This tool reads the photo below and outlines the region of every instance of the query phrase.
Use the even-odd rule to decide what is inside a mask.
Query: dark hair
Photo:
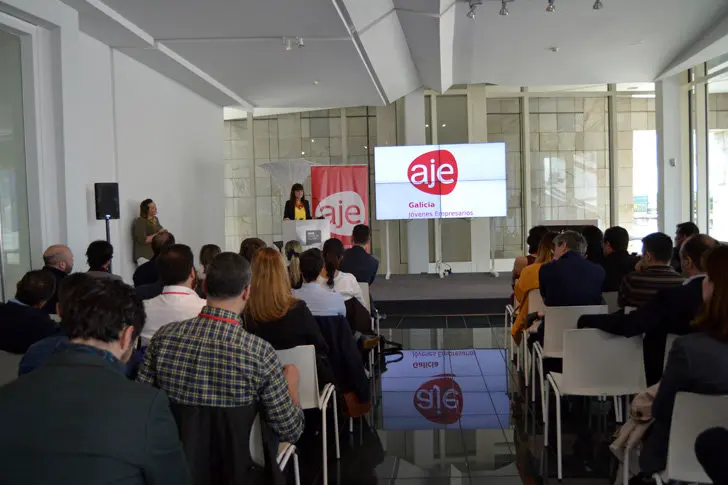
[[[300,257],[300,265],[303,278],[305,282],[311,282],[316,280],[320,274],[324,264],[324,259],[321,251],[316,248],[312,248],[303,252]]]
[[[222,252],[221,248],[217,245],[213,244],[207,244],[201,247],[199,258],[200,264],[206,272],[206,269],[213,259]]]
[[[74,287],[70,297],[63,304],[63,313],[61,321],[61,326],[68,339],[93,339],[105,342],[114,342],[118,340],[121,332],[128,326],[133,326],[135,337],[140,333],[146,321],[146,316],[141,298],[137,296],[133,288],[118,280],[88,278],[78,282]]]
[[[327,284],[330,288],[334,288],[334,280],[335,274],[338,269],[339,261],[343,257],[344,249],[343,243],[339,240],[334,238],[330,238],[324,243],[323,250],[323,256],[326,270],[328,277]]]
[[[600,263],[604,259],[603,248],[603,233],[598,227],[591,225],[582,228],[581,232],[587,242],[586,257],[589,260],[596,263]]]
[[[60,310],[62,314],[66,304],[73,296],[74,292],[83,282],[92,281],[92,277],[85,273],[73,273],[62,279],[57,291],[58,303]]]
[[[607,229],[604,233],[604,238],[603,236],[604,243],[609,243],[614,251],[627,251],[629,244],[629,234],[627,230],[620,226],[614,226]]]
[[[691,222],[683,222],[685,223],[680,223],[676,225],[676,233],[681,236],[688,237],[699,233],[700,231],[698,227],[695,223]]]
[[[667,235],[661,232],[657,232],[648,235],[642,239],[643,245],[643,253],[651,253],[655,259],[660,262],[668,262],[672,259],[673,244],[672,239]]]
[[[529,231],[528,236],[526,241],[528,246],[528,254],[532,255],[537,253],[539,248],[540,242],[545,234],[550,231],[546,227],[542,225],[532,227]]]
[[[159,256],[163,249],[164,249],[175,244],[175,238],[173,234],[167,231],[158,234],[153,237],[151,244],[152,249],[155,256]]]
[[[145,218],[147,218],[149,214],[150,205],[154,203],[153,199],[147,199],[143,200],[140,204],[140,217]]]
[[[371,235],[369,226],[363,224],[359,224],[354,227],[352,234],[352,240],[354,244],[364,245],[368,243]]]
[[[239,254],[246,259],[251,264],[256,252],[262,249],[267,247],[266,242],[261,239],[257,238],[245,238],[241,243],[240,250]]]
[[[55,278],[50,272],[41,270],[28,271],[17,284],[15,298],[19,301],[30,306],[37,306],[42,302],[46,302],[53,297],[56,287]]]
[[[294,183],[291,188],[289,200],[295,209],[296,197],[295,192],[299,190],[304,191],[304,188],[302,184],[298,183]],[[305,191],[301,199],[302,204],[306,200],[305,195]]]
[[[159,270],[160,279],[165,286],[173,285],[177,285],[186,281],[189,277],[194,265],[194,257],[190,247],[182,244],[175,244],[164,249],[157,259],[157,263]]]
[[[705,271],[703,257],[706,252],[717,245],[717,241],[708,235],[698,234],[690,237],[685,241],[681,248],[681,255],[690,259],[698,271]]]
[[[707,273],[707,277],[713,285],[713,293],[709,300],[705,303],[701,312],[695,321],[695,325],[712,337],[723,342],[728,341],[728,274],[725,270],[728,265],[728,246],[717,246],[704,253],[702,264]]]
[[[99,271],[105,271],[104,265],[111,261],[113,254],[113,246],[108,242],[104,240],[98,240],[89,244],[86,253],[87,260],[90,270]]]
[[[208,267],[205,282],[208,298],[227,299],[239,297],[250,284],[251,280],[251,265],[245,258],[232,252],[223,252],[214,258]]]

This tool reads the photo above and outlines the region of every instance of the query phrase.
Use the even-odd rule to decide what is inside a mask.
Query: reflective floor
[[[430,327],[438,317],[399,318],[395,328],[381,330],[385,339],[402,344],[402,351],[387,356],[376,365],[378,377],[372,381],[374,406],[370,417],[355,421],[353,434],[349,432],[348,422],[341,422],[341,459],[336,462],[332,440],[329,446],[329,483],[352,484],[529,484],[556,480],[555,437],[551,437],[552,446],[544,448],[539,405],[532,405],[529,397],[525,397],[522,381],[503,348],[504,334],[501,316],[459,317],[447,316],[447,329]],[[603,437],[577,437],[589,426],[589,413],[573,413],[584,417],[571,424],[568,405],[564,411],[564,481],[575,484],[608,485],[610,461]],[[322,483],[321,439],[308,430],[298,445],[301,465],[301,483],[306,484]],[[425,328],[410,328],[418,323]]]

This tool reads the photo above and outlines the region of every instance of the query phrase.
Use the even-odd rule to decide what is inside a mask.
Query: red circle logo
[[[446,150],[435,150],[423,154],[417,157],[408,167],[408,178],[414,187],[426,193],[436,195],[447,195],[454,191],[458,178],[458,167],[457,162],[453,154]]]

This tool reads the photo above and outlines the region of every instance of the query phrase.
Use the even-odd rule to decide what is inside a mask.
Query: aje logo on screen
[[[441,374],[436,376],[436,378],[421,385],[414,395],[414,406],[426,419],[434,423],[447,425],[456,423],[461,416],[463,407],[463,395],[460,387],[454,379],[454,374]]]
[[[458,175],[458,167],[457,162],[454,156],[450,151],[444,150],[435,150],[423,154],[417,157],[408,167],[408,178],[412,185],[423,192],[434,195],[447,195],[453,192],[457,183]]]

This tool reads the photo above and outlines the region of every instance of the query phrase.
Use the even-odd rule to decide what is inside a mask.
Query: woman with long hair
[[[539,289],[539,272],[542,265],[550,262],[553,258],[553,243],[554,239],[558,234],[554,232],[546,232],[542,237],[538,247],[534,263],[524,268],[514,288],[514,295],[519,304],[517,317],[512,327],[511,335],[518,344],[519,344],[528,312],[528,294],[532,291]]]
[[[308,220],[312,219],[310,209],[309,202],[306,200],[303,185],[299,183],[295,183],[291,188],[289,200],[285,203],[283,220]]]
[[[544,226],[540,225],[532,227],[529,231],[526,242],[528,246],[528,254],[525,256],[519,256],[515,258],[512,274],[512,281],[515,282],[520,276],[523,269],[528,266],[534,263],[537,257],[540,242],[544,234],[548,233],[548,229]]]
[[[288,262],[288,272],[292,289],[298,289],[302,286],[303,280],[300,263],[300,256],[303,251],[300,242],[292,240],[286,243],[284,247],[284,254]]]
[[[140,203],[140,216],[134,221],[133,228],[133,240],[134,244],[133,253],[134,261],[139,265],[152,259],[154,255],[151,244],[153,237],[165,230],[157,217],[157,207],[155,203],[152,199],[146,199]]]
[[[220,246],[213,244],[206,244],[201,247],[199,258],[201,269],[197,273],[197,286],[196,291],[200,297],[205,298],[206,296],[204,290],[204,281],[206,277],[207,268],[214,258],[222,252]]]
[[[344,247],[342,242],[334,237],[325,242],[323,247],[324,267],[317,282],[325,288],[337,290],[347,300],[351,298],[356,298],[362,305],[366,307],[360,285],[352,274],[339,271],[339,266],[343,258],[344,252]]]
[[[728,246],[718,246],[705,253],[703,257],[703,266],[707,273],[702,283],[703,308],[693,324],[697,332],[677,339],[669,353],[664,373],[652,406],[653,423],[648,431],[640,456],[640,468],[645,475],[664,470],[666,465],[671,421],[676,396],[680,391],[701,394],[728,394]]]
[[[267,341],[277,350],[289,349],[301,345],[313,345],[316,351],[319,382],[321,386],[335,381],[328,356],[328,347],[312,314],[304,302],[293,297],[288,274],[281,254],[274,248],[259,249],[253,258],[250,296],[244,311],[244,322],[247,330]]]
[[[603,245],[603,232],[598,227],[591,225],[583,227],[581,232],[587,243],[586,255],[586,259],[598,265],[602,265],[605,259]]]

